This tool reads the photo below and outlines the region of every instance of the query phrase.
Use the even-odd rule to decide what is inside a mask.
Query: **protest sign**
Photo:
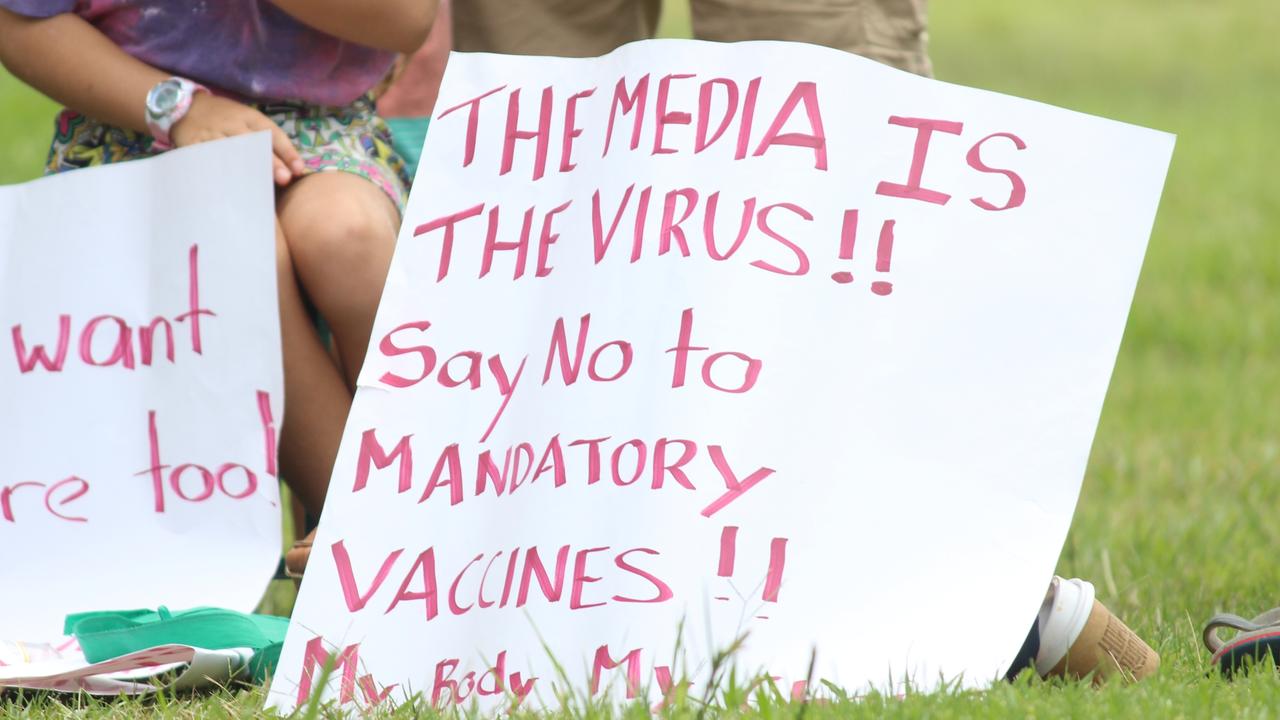
[[[280,508],[276,470],[276,440],[283,408],[269,139],[265,133],[166,153],[158,158],[72,172],[0,190],[0,458],[0,640],[46,640],[61,636],[65,614],[84,611],[214,605],[245,611],[254,609],[280,557]]]
[[[1034,618],[1067,532],[1172,150],[1168,135],[1013,98],[916,77],[837,51],[799,44],[655,41],[632,44],[598,60],[454,54],[442,90],[270,702],[289,709],[317,692],[355,708],[420,693],[438,705],[552,702],[564,690],[655,700],[685,681],[699,697],[711,683],[714,653],[731,647],[740,683],[775,682],[783,693],[804,694],[829,681],[853,691],[903,682],[984,684],[1006,671]]]

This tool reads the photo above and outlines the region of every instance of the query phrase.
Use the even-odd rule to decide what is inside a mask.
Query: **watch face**
[[[178,105],[182,92],[181,84],[177,81],[170,79],[157,84],[150,92],[147,101],[147,110],[154,116],[164,116],[174,110]]]

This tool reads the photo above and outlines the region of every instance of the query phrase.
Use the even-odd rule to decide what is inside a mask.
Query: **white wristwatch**
[[[149,92],[146,99],[146,119],[148,128],[155,140],[152,147],[157,150],[171,149],[173,145],[170,133],[174,125],[186,115],[190,108],[196,92],[209,92],[207,88],[186,78],[172,77],[157,83]]]

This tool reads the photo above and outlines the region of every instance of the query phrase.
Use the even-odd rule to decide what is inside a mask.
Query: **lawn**
[[[933,61],[940,79],[1026,97],[1178,134],[1177,150],[1072,528],[1058,572],[1093,580],[1100,598],[1163,655],[1162,670],[1155,679],[1134,687],[1023,683],[980,693],[941,693],[810,708],[808,715],[935,717],[1185,716],[1270,717],[1280,705],[1280,679],[1267,672],[1232,684],[1206,675],[1208,657],[1199,642],[1199,627],[1212,612],[1227,610],[1250,616],[1280,603],[1280,525],[1271,517],[1280,487],[1280,184],[1275,175],[1280,145],[1270,138],[1280,110],[1279,15],[1272,0],[1207,3],[1200,0],[966,0],[934,3],[931,32]],[[0,73],[0,182],[16,182],[38,175],[51,127],[53,105]],[[75,711],[53,702],[0,704],[0,716],[132,716],[145,706],[166,717],[220,717],[248,713],[258,706],[255,692],[174,704],[95,706]],[[687,15],[676,9],[664,22],[665,33],[678,35],[687,30]],[[764,715],[790,714],[799,708],[768,705]]]

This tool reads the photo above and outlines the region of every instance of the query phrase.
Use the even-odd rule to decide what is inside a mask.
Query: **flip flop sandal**
[[[1207,622],[1203,632],[1203,641],[1212,654],[1212,661],[1224,676],[1230,678],[1235,672],[1246,670],[1248,661],[1257,662],[1268,654],[1280,665],[1280,608],[1275,608],[1249,620],[1233,614],[1223,613],[1215,615]],[[1240,631],[1228,640],[1223,640],[1218,632],[1222,627]]]
[[[284,558],[285,570],[288,577],[298,579],[303,577],[315,537],[316,532],[313,528],[303,539],[296,541],[290,550],[286,553]]]

